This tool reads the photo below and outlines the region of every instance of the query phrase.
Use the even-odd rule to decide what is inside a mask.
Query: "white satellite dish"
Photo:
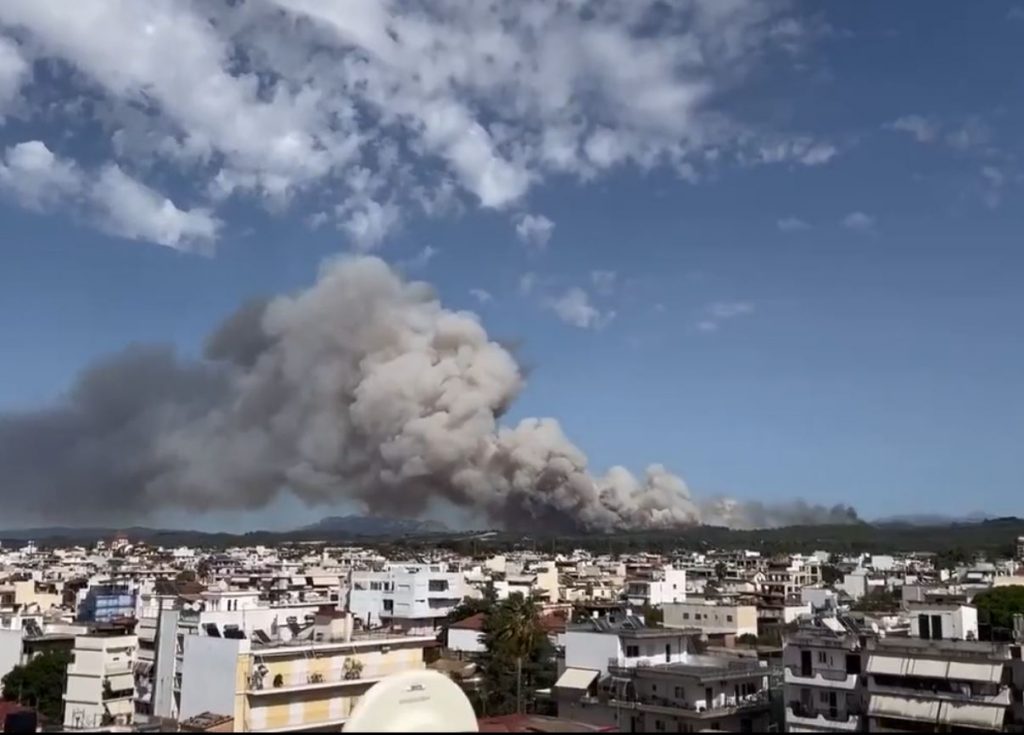
[[[344,727],[345,732],[478,732],[477,719],[470,702],[461,689],[447,677],[435,671],[415,670],[389,676],[371,687],[360,699]]]

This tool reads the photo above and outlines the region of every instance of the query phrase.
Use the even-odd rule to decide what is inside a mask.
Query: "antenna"
[[[345,726],[345,731],[364,732],[478,732],[478,724],[470,701],[459,687],[447,677],[435,671],[415,670],[390,676],[373,685],[358,702]]]

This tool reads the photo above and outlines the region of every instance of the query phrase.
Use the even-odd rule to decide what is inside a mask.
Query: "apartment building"
[[[922,604],[910,606],[910,638],[888,637],[867,640],[868,729],[872,732],[982,730],[999,732],[1024,723],[1020,718],[1021,699],[1014,654],[1019,660],[1020,646],[977,641],[977,611],[972,607],[954,604],[945,605]]]
[[[118,631],[96,632],[76,637],[73,652],[73,662],[68,666],[64,700],[64,728],[73,730],[92,729],[114,725],[130,725],[134,720],[135,678],[134,671],[138,641],[136,636],[123,634]]]
[[[352,616],[336,611],[318,613],[312,626],[288,641],[190,636],[184,640],[180,718],[184,719],[205,713],[232,716],[234,732],[340,731],[360,696],[383,677],[409,670],[425,668],[424,650],[437,644],[434,637],[353,630]]]
[[[813,556],[807,557],[799,555],[792,555],[787,557],[772,559],[767,565],[763,587],[765,597],[776,602],[780,602],[799,596],[800,590],[804,587],[818,584],[821,580],[821,562]]]
[[[675,569],[670,564],[661,568],[657,568],[635,573],[626,579],[625,586],[625,596],[630,603],[639,607],[646,605],[653,606],[660,606],[668,603],[685,601],[687,572],[685,569]]]
[[[784,641],[784,689],[783,693],[785,728],[787,732],[853,732],[863,730],[867,696],[862,675],[865,635],[858,624],[845,615],[825,614],[801,619],[795,632],[787,634]]]
[[[452,610],[466,597],[477,592],[467,584],[462,572],[451,571],[445,564],[390,564],[382,571],[353,571],[349,578],[348,608],[368,628],[383,624],[410,632],[427,632],[436,630]]]
[[[743,635],[757,635],[758,631],[757,607],[753,605],[717,604],[704,601],[668,603],[663,606],[663,623],[665,627],[685,629],[697,629],[709,637],[724,638],[728,642]]]
[[[713,730],[748,732],[766,730],[769,722],[768,678],[766,665],[754,659],[695,654],[694,633],[647,627],[631,615],[616,623],[601,619],[584,626],[572,626],[565,632],[565,669],[552,690],[561,717],[629,732],[694,732]]]

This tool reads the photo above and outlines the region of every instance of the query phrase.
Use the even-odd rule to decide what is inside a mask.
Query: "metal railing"
[[[357,685],[363,682],[373,682],[388,675],[407,670],[408,666],[377,666],[379,667],[348,668],[338,668],[327,671],[285,675],[269,673],[263,676],[254,671],[249,675],[249,691],[253,693],[271,693],[312,687]]]

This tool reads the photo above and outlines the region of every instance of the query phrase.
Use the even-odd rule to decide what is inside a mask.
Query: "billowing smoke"
[[[681,479],[655,464],[639,478],[620,466],[597,478],[588,471],[586,455],[566,438],[555,419],[527,419],[510,428],[498,422],[523,386],[523,374],[509,351],[490,339],[474,314],[445,310],[428,284],[405,281],[378,258],[341,258],[325,265],[316,284],[297,295],[246,304],[209,335],[203,360],[182,361],[168,348],[132,347],[84,370],[61,405],[41,411],[0,416],[0,500],[10,515],[84,520],[141,518],[167,507],[201,510],[263,507],[286,490],[313,505],[354,499],[371,512],[413,517],[441,499],[471,510],[491,523],[509,528],[602,530],[677,527],[707,521],[736,526],[777,525],[793,521],[850,520],[852,511],[800,505],[779,509],[721,499],[701,510]]]

